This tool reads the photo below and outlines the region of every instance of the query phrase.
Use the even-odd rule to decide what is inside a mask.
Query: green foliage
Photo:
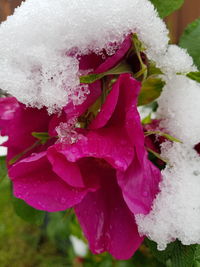
[[[24,220],[34,224],[40,225],[43,223],[45,215],[45,213],[44,211],[40,211],[33,208],[26,204],[23,200],[16,198],[13,197],[12,200],[13,206],[16,213],[16,214]]]
[[[187,78],[188,77],[191,79],[196,81],[200,83],[200,72],[191,72],[187,74]]]
[[[56,246],[47,236],[42,239],[41,235],[43,231],[43,227],[39,227],[35,224],[31,224],[21,219],[13,210],[11,188],[9,179],[5,178],[0,185],[0,248],[0,266],[3,267],[13,266],[14,267],[53,267],[57,266],[62,267],[69,267],[73,266],[72,263],[66,254],[61,253]],[[68,237],[67,236],[63,236],[63,239]]]
[[[163,79],[157,77],[153,75],[151,76],[150,76],[142,83],[142,87],[138,100],[138,105],[144,105],[148,104],[152,102],[159,97],[165,84],[165,82],[161,80]]]
[[[181,242],[177,241],[176,241],[172,243],[167,246],[166,250],[162,251],[158,251],[156,243],[152,241],[146,239],[146,243],[150,249],[153,255],[161,262],[167,266],[172,267],[195,267],[199,266],[200,260],[200,245],[196,245],[186,246],[181,244]]]
[[[192,57],[196,65],[200,70],[200,18],[188,25],[180,39],[179,45],[184,48],[188,50],[188,52]]]
[[[0,156],[0,182],[7,174],[6,161],[6,157],[4,156]]]
[[[182,6],[184,2],[184,0],[151,0],[152,4],[153,3],[157,10],[161,18],[163,18],[169,15]]]

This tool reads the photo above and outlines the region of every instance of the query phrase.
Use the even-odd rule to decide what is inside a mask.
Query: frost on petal
[[[83,86],[79,84],[79,60],[80,56],[88,54],[93,52],[101,56],[103,49],[108,55],[112,55],[117,51],[124,40],[131,32],[137,33],[139,37],[144,43],[147,49],[147,55],[155,61],[158,55],[165,53],[168,42],[168,32],[164,24],[159,17],[152,4],[146,0],[129,0],[121,1],[119,0],[101,1],[86,0],[82,1],[78,0],[71,1],[61,0],[53,1],[55,0],[26,0],[15,12],[13,16],[8,17],[7,21],[1,24],[0,29],[1,40],[0,47],[0,87],[16,97],[21,102],[36,107],[48,106],[50,113],[72,101],[75,105],[84,102],[87,92],[87,87],[83,91]]]
[[[121,192],[116,183],[115,178],[115,172],[112,168],[110,172],[106,171],[101,173],[102,177],[101,178],[102,188],[93,193],[89,193],[83,200],[82,202],[75,207],[75,210],[84,233],[89,241],[91,251],[98,254],[107,251],[113,255],[116,259],[126,259],[130,258],[142,243],[143,239],[139,236],[135,222],[134,216],[127,207],[123,199]]]
[[[88,191],[77,188],[72,187],[59,177],[52,171],[51,165],[48,161],[46,157],[46,153],[44,152],[29,157],[19,162],[11,167],[9,171],[9,176],[13,183],[14,191],[14,195],[18,198],[23,199],[26,203],[35,208],[40,210],[44,210],[50,212],[60,211],[65,209],[70,208],[81,201],[87,192]]]
[[[185,245],[200,243],[200,197],[200,158],[194,149],[184,144],[176,143],[172,145],[167,143],[163,147],[163,157],[168,157],[170,164],[162,173],[163,179],[160,185],[160,192],[155,199],[152,210],[148,215],[137,215],[137,225],[138,223],[140,233],[157,242],[158,248],[162,250],[166,248],[167,244],[173,241],[177,238]]]

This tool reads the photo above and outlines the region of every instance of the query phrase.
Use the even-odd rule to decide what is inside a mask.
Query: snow
[[[14,15],[8,18],[0,27],[0,34],[1,38],[0,45],[0,87],[27,105],[38,107],[47,106],[50,112],[53,112],[72,101],[76,104],[81,104],[85,99],[85,94],[80,87],[79,82],[79,63],[77,59],[77,55],[86,54],[92,51],[100,53],[104,47],[109,54],[113,54],[125,37],[132,32],[136,32],[141,40],[147,48],[146,52],[149,57],[154,60],[166,51],[168,42],[168,32],[165,25],[159,18],[152,4],[146,0],[126,0],[122,1],[118,0],[75,0],[71,1],[61,0],[27,0],[15,11]]]
[[[172,145],[166,144],[163,145],[163,151],[162,156],[169,159],[170,163],[162,172],[163,180],[160,185],[161,192],[158,194],[154,202],[152,210],[148,215],[137,215],[136,218],[139,228],[140,233],[157,242],[158,246],[158,249],[163,250],[166,248],[167,244],[173,241],[177,238],[185,245],[200,243],[200,174],[200,158],[196,151],[189,146],[177,143]]]
[[[185,143],[190,144],[192,147],[200,142],[200,125],[199,121],[200,111],[200,84],[182,75],[177,75],[166,79],[166,85],[158,101],[159,107],[157,111],[157,117],[162,120],[160,124],[161,128],[165,128],[167,132],[173,136],[178,138]]]

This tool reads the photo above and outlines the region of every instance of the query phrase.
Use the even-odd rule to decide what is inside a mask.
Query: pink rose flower
[[[9,158],[19,151],[26,148],[32,144],[31,132],[48,132],[51,138],[45,145],[40,145],[37,150],[29,152],[9,168],[9,176],[13,183],[14,196],[22,199],[35,208],[51,212],[63,210],[74,207],[77,216],[93,253],[100,253],[107,251],[118,259],[127,259],[131,257],[144,239],[139,236],[134,216],[139,213],[146,214],[150,211],[153,199],[158,192],[158,184],[160,180],[160,171],[149,161],[144,142],[144,136],[137,108],[137,99],[141,86],[139,82],[132,78],[130,74],[121,74],[113,86],[99,112],[86,129],[74,129],[81,136],[73,143],[54,142],[57,134],[55,130],[60,123],[68,123],[73,117],[77,118],[85,112],[98,98],[101,93],[100,80],[90,85],[90,94],[82,105],[78,106],[69,105],[64,108],[61,116],[48,116],[44,110],[27,109],[13,98],[1,99],[0,104],[0,126],[4,135],[9,135],[9,140],[7,144],[9,152]],[[98,58],[94,59],[94,55],[86,56],[80,63],[80,68],[89,69],[91,59],[95,73],[104,72],[117,64],[125,55],[131,45],[130,39],[128,37],[113,57],[109,57],[103,62]],[[18,136],[16,144],[19,149],[15,152],[14,135]],[[10,109],[12,114],[5,113]],[[23,144],[24,137],[27,141]]]

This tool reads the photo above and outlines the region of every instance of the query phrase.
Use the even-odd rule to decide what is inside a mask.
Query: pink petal
[[[82,202],[75,207],[76,214],[86,237],[89,241],[90,248],[92,252],[98,254],[107,251],[117,259],[127,259],[131,257],[138,248],[143,240],[139,235],[136,227],[134,216],[127,207],[122,197],[122,194],[115,181],[115,171],[111,170],[110,172],[102,172],[102,188],[93,193],[88,193],[86,197],[82,201]]]
[[[44,152],[32,156],[21,161],[16,164],[10,168],[9,172],[9,176],[13,182],[14,190],[14,195],[18,198],[23,199],[26,203],[35,208],[40,210],[44,210],[50,212],[61,211],[69,208],[80,202],[83,198],[86,195],[87,191],[71,187],[56,175],[52,170],[51,165],[48,161],[46,157],[46,153]]]
[[[68,145],[58,144],[56,149],[65,156],[67,160],[71,162],[75,162],[79,159],[86,157],[100,158],[105,160],[115,168],[123,171],[127,169],[131,162],[133,158],[134,152],[134,147],[129,145],[130,143],[126,135],[123,131],[123,129],[112,127],[108,128],[104,128],[96,131],[90,131],[80,140],[76,143],[72,145]]]
[[[60,153],[58,153],[56,149],[53,146],[48,149],[47,154],[48,158],[52,165],[53,171],[61,178],[67,183],[71,186],[75,187],[84,188],[85,186],[81,173],[77,164],[67,161],[65,157]]]
[[[119,89],[120,84],[120,80],[118,80],[113,86],[112,90],[111,91],[108,95],[104,104],[102,105],[101,110],[98,114],[97,116],[92,122],[89,127],[91,129],[98,129],[104,127],[112,116],[115,109],[118,101],[119,93],[120,87]]]
[[[37,140],[37,139],[32,136],[32,132],[48,132],[48,125],[51,118],[47,112],[44,108],[39,110],[35,108],[27,108],[23,105],[17,102],[14,102],[14,107],[18,106],[12,110],[13,114],[9,121],[9,125],[7,125],[5,121],[2,120],[2,124],[6,126],[6,134],[9,138],[5,144],[8,148],[8,155],[7,157],[8,161],[16,156],[20,154],[25,150],[33,145]],[[5,103],[5,110],[7,106]],[[4,115],[5,117],[5,112]]]
[[[5,98],[0,98],[0,129],[1,135],[8,135],[9,133],[9,127],[10,123],[13,118],[15,114],[15,113],[19,107],[19,103],[17,101],[14,97],[7,97]]]
[[[149,213],[154,199],[159,190],[158,186],[161,179],[161,175],[160,170],[156,167],[149,161],[147,157],[147,153],[146,152],[142,162],[138,160],[136,155],[132,163],[129,167],[126,172],[118,172],[117,175],[118,183],[122,190],[125,201],[129,208],[135,215],[140,213],[145,214]]]
[[[128,51],[131,47],[132,46],[132,42],[130,36],[127,36],[126,38],[119,49],[118,50],[113,56],[107,58],[106,61],[101,64],[95,71],[95,73],[102,73],[107,71],[115,66],[120,63],[120,62],[125,56]]]

